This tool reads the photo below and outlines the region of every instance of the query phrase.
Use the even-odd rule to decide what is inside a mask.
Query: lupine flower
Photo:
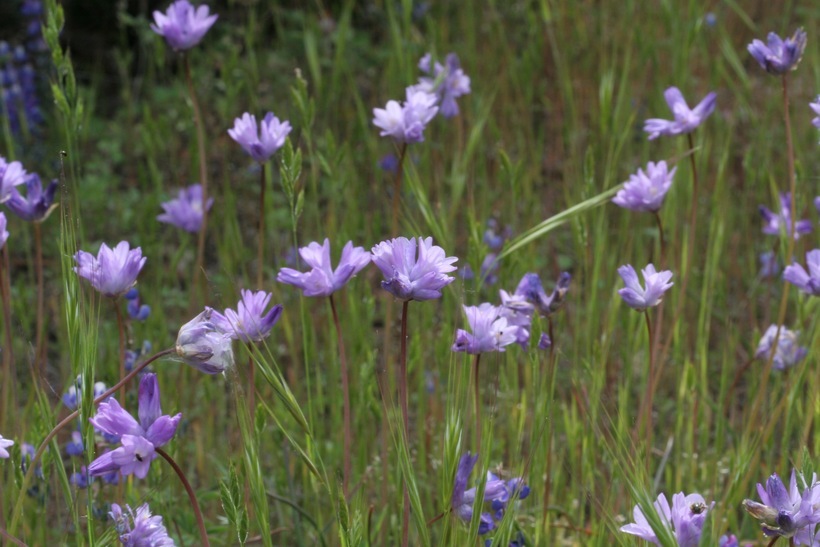
[[[207,374],[216,374],[224,371],[233,365],[232,336],[220,330],[212,321],[212,317],[216,312],[211,308],[206,307],[203,312],[180,328],[175,346],[176,354],[187,364]]]
[[[783,40],[775,32],[770,32],[767,37],[767,45],[757,38],[746,48],[764,70],[772,74],[781,75],[795,69],[801,59],[806,46],[807,36],[801,27],[791,36]]]
[[[83,464],[78,472],[72,473],[69,478],[69,482],[75,486],[80,489],[86,489],[93,481],[93,476],[90,475],[86,466]]]
[[[618,271],[626,286],[618,291],[626,304],[634,309],[640,311],[656,306],[661,303],[663,294],[674,284],[669,281],[674,274],[668,270],[657,272],[653,264],[649,264],[642,272],[646,287],[645,289],[641,286],[633,266],[627,264],[620,267]]]
[[[14,445],[14,441],[9,439],[4,439],[2,435],[0,435],[0,458],[8,459],[10,456],[9,452],[6,449]]]
[[[125,547],[174,547],[175,543],[168,533],[162,522],[162,517],[157,515],[152,516],[148,504],[144,504],[134,511],[126,504],[126,512],[117,504],[112,504],[110,515],[115,524],[120,541]]]
[[[158,221],[176,226],[187,232],[196,233],[200,230],[205,210],[210,210],[213,203],[213,198],[209,198],[205,207],[203,209],[202,194],[202,186],[198,183],[179,190],[177,198],[161,203],[164,213],[156,217]]]
[[[293,128],[288,121],[281,122],[272,112],[268,112],[257,127],[256,117],[246,112],[241,117],[235,119],[233,128],[228,130],[229,136],[235,141],[257,162],[264,163],[277,151],[284,145],[286,138]]]
[[[73,431],[72,434],[72,440],[66,444],[65,451],[68,456],[81,456],[84,451],[84,445],[82,435],[79,431]]]
[[[221,331],[236,339],[246,342],[258,342],[269,336],[270,332],[280,317],[283,308],[280,304],[273,306],[270,310],[266,311],[272,295],[263,291],[253,292],[249,290],[241,290],[242,297],[237,306],[237,310],[226,309],[224,315],[213,310],[211,318],[214,325]]]
[[[813,111],[818,116],[812,119],[812,124],[820,130],[820,95],[818,95],[813,102],[809,104],[810,107]]]
[[[154,22],[150,26],[154,32],[164,37],[171,48],[177,51],[189,49],[198,44],[217,19],[218,15],[209,15],[209,6],[201,5],[196,8],[187,0],[176,0],[169,7],[165,14],[158,11],[153,12]]]
[[[783,277],[787,281],[798,287],[804,293],[816,296],[820,296],[820,249],[815,249],[806,253],[806,258],[808,269],[808,273],[800,263],[793,263],[785,268]]]
[[[670,87],[664,93],[666,101],[674,116],[674,120],[656,119],[657,118],[647,119],[644,123],[644,131],[649,133],[649,140],[653,140],[662,135],[670,136],[689,133],[695,129],[714,111],[716,103],[716,93],[711,92],[693,109],[689,108],[679,89],[675,87]]]
[[[141,247],[131,250],[128,242],[122,241],[113,250],[103,242],[96,257],[84,251],[79,251],[73,256],[77,265],[74,270],[79,276],[88,279],[92,286],[106,297],[117,297],[124,294],[136,284],[136,278],[148,258],[142,257]]]
[[[562,272],[557,280],[555,288],[552,293],[548,296],[544,290],[539,276],[534,273],[528,273],[523,276],[516,289],[515,295],[524,297],[528,302],[532,303],[542,316],[547,316],[557,311],[562,306],[571,281],[571,275],[567,272]]]
[[[398,169],[398,159],[394,153],[388,153],[379,160],[378,165],[382,170],[392,173],[396,173]]]
[[[26,182],[27,174],[23,168],[21,163],[17,161],[7,162],[4,157],[0,157],[0,203],[6,203],[11,197],[13,188]]]
[[[461,329],[457,330],[455,342],[450,350],[457,352],[463,352],[474,354],[497,351],[503,352],[506,346],[516,342],[517,327],[508,325],[506,318],[499,315],[500,309],[488,303],[484,303],[479,306],[463,306],[472,334]]]
[[[6,217],[4,213],[0,212],[0,250],[4,247],[7,240],[9,236],[9,232],[7,230],[7,221]]]
[[[401,237],[382,242],[372,248],[372,259],[382,272],[385,278],[380,285],[400,300],[428,300],[440,298],[442,288],[455,280],[446,274],[457,269],[452,264],[459,260],[455,257],[447,257],[441,247],[433,245],[432,237],[412,239]]]
[[[542,350],[546,350],[552,347],[552,341],[547,333],[542,333],[538,344],[538,348]]]
[[[777,277],[780,272],[780,267],[777,256],[774,252],[769,251],[759,254],[760,268],[759,276],[762,278],[772,278]]]
[[[492,251],[496,251],[500,250],[506,240],[510,238],[513,233],[512,228],[508,225],[504,226],[502,230],[499,231],[499,222],[492,218],[487,221],[487,227],[483,236],[483,241]]]
[[[485,257],[480,267],[480,276],[484,279],[484,283],[488,285],[492,285],[496,283],[498,279],[496,273],[499,267],[499,263],[497,259],[497,255],[494,253],[488,253]]]
[[[77,376],[74,382],[63,395],[62,398],[63,403],[72,411],[77,409],[81,403],[82,399],[83,385],[84,379],[82,374]],[[107,391],[106,383],[100,382],[96,382],[93,387],[93,396],[95,400]]]
[[[810,220],[798,220],[795,227],[792,226],[791,213],[791,195],[788,191],[780,194],[780,210],[777,214],[762,205],[758,208],[764,220],[763,233],[773,235],[780,235],[785,232],[794,232],[794,236],[795,240],[799,239],[801,234],[812,232],[812,224]]]
[[[818,484],[816,475],[813,475],[810,485],[805,483],[805,479],[801,476],[805,488],[802,493],[798,489],[796,473],[793,469],[788,491],[776,473],[767,479],[765,487],[758,483],[757,490],[762,503],[747,499],[743,501],[743,507],[751,516],[760,521],[762,530],[765,535],[770,537],[777,536],[800,539],[794,536],[800,532],[809,534],[813,532],[814,525],[820,522],[820,484]]]
[[[648,162],[645,173],[641,168],[632,175],[612,200],[618,206],[638,212],[656,212],[660,209],[673,181],[676,168],[668,172],[666,161],[661,161],[657,163]]]
[[[39,175],[32,173],[27,176],[25,184],[27,189],[27,193],[25,197],[21,194],[16,187],[12,189],[11,195],[6,204],[9,209],[16,215],[24,220],[32,222],[43,222],[58,205],[53,203],[58,184],[57,180],[52,180],[44,192],[42,187],[42,183]]]
[[[414,143],[423,142],[424,138],[423,133],[426,126],[439,110],[436,104],[437,99],[435,95],[419,90],[415,90],[411,87],[406,90],[406,100],[401,106],[397,101],[389,100],[385,109],[373,108],[374,117],[373,124],[382,129],[380,136],[388,136],[401,143]]]
[[[174,435],[181,419],[181,412],[174,416],[162,415],[158,382],[155,374],[149,373],[142,377],[139,388],[139,421],[120,406],[116,399],[112,398],[100,405],[96,415],[90,420],[93,425],[103,432],[121,437],[122,446],[110,452],[103,454],[91,463],[89,470],[92,476],[104,475],[117,470],[124,476],[134,473],[140,480],[146,476],[152,461],[158,456],[155,449],[163,446],[169,442]]]
[[[728,534],[720,537],[718,547],[739,547],[739,542],[737,538],[734,534]]]
[[[697,493],[686,495],[682,492],[673,495],[671,509],[665,494],[661,493],[653,504],[656,512],[665,526],[673,531],[679,547],[699,547],[703,527],[708,511],[714,506],[714,502],[707,505],[703,497]],[[658,539],[656,533],[652,528],[639,505],[636,505],[633,510],[633,517],[635,522],[621,527],[620,531],[637,536],[651,543],[658,544]]]
[[[308,246],[300,248],[299,252],[302,258],[311,270],[305,273],[289,268],[282,268],[277,277],[277,281],[295,286],[302,290],[305,296],[328,296],[344,287],[348,281],[370,263],[371,255],[361,247],[354,247],[351,241],[346,244],[342,252],[338,267],[334,270],[331,263],[329,239],[325,238],[323,245],[312,241]]]
[[[24,441],[21,445],[21,471],[25,474],[30,463],[36,454],[36,448],[31,444]],[[44,478],[42,467],[42,462],[39,462],[34,472],[35,476],[40,479]]]
[[[785,327],[781,327],[773,360],[773,365],[776,370],[784,370],[797,364],[806,356],[808,352],[807,348],[798,345],[798,340],[799,331],[791,331]],[[777,325],[770,325],[764,334],[759,343],[755,353],[755,358],[767,360],[771,352],[772,347],[777,331]]]
[[[141,303],[139,296],[139,291],[134,287],[127,292],[124,296],[127,302],[126,309],[129,316],[133,319],[139,321],[145,321],[150,314],[150,306]]]
[[[460,65],[458,57],[455,53],[448,54],[444,66],[436,61],[431,67],[431,54],[427,53],[420,61],[418,65],[421,70],[430,76],[420,78],[419,83],[412,89],[435,94],[438,100],[441,114],[447,119],[458,115],[459,109],[456,99],[461,96],[470,93],[470,79],[464,72]]]
[[[506,319],[508,324],[517,328],[516,335],[516,341],[522,348],[526,348],[530,339],[530,333],[532,318],[536,307],[528,299],[525,295],[517,292],[511,295],[503,289],[499,291],[502,306],[499,314]]]

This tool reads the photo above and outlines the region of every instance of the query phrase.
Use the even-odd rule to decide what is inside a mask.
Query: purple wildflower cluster
[[[174,547],[175,543],[169,535],[162,521],[162,516],[152,515],[147,504],[143,504],[134,511],[127,504],[124,512],[118,504],[112,504],[109,515],[114,521],[120,542],[126,547]]]
[[[653,504],[654,510],[664,526],[671,531],[680,547],[699,547],[704,524],[709,512],[714,506],[714,502],[707,504],[702,496],[696,493],[686,495],[682,491],[672,496],[672,506],[662,492]],[[652,527],[640,506],[636,505],[633,510],[634,522],[621,527],[621,531],[628,534],[634,535],[651,543],[659,544],[657,533]]]
[[[750,515],[760,522],[763,533],[769,537],[780,537],[791,538],[794,545],[815,545],[820,539],[820,531],[816,528],[820,520],[820,484],[815,473],[808,483],[801,474],[799,479],[803,486],[798,486],[797,472],[793,469],[788,490],[776,473],[767,479],[765,486],[761,484],[756,485],[761,502],[745,499],[742,506]]]
[[[771,235],[785,235],[792,234],[795,240],[798,240],[802,234],[806,234],[812,231],[812,222],[809,220],[799,220],[793,223],[791,217],[791,196],[789,192],[780,193],[780,206],[777,212],[772,211],[766,207],[761,205],[759,210],[764,222],[763,233]]]
[[[749,52],[764,70],[774,75],[781,75],[796,69],[797,65],[801,59],[806,46],[807,36],[803,29],[798,29],[792,36],[782,40],[775,32],[769,32],[766,45],[760,39],[755,39],[747,48]]]
[[[760,341],[755,352],[755,357],[764,361],[768,360],[776,338],[777,344],[772,362],[775,369],[780,370],[784,370],[793,366],[800,362],[808,354],[808,349],[798,345],[797,341],[799,332],[789,330],[785,327],[781,327],[778,337],[776,325],[770,325],[765,332]]]
[[[459,109],[456,99],[470,92],[470,78],[464,73],[457,55],[453,52],[447,55],[444,65],[433,61],[432,54],[428,53],[421,58],[418,64],[419,69],[428,76],[421,77],[418,84],[412,87],[412,89],[436,95],[442,117],[449,118],[458,115]]]

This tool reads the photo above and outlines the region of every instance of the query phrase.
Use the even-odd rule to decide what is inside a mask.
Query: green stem
[[[481,412],[480,413],[481,403],[480,393],[479,372],[479,363],[481,354],[477,353],[475,356],[473,368],[474,372],[474,382],[475,416],[477,453],[481,453],[481,445],[482,427],[480,418]]]
[[[44,308],[44,281],[43,264],[42,241],[41,224],[35,221],[34,226],[35,254],[35,268],[37,292],[36,315],[35,350],[35,364],[38,378],[44,381],[45,373],[43,338]]]
[[[195,494],[190,484],[182,470],[170,455],[158,447],[154,450],[171,465],[182,483],[187,493],[196,518],[198,528],[200,533],[201,543],[202,547],[210,547],[210,545],[202,513]]]
[[[332,314],[337,336],[337,342],[339,350],[342,380],[343,400],[344,438],[343,488],[345,498],[348,499],[349,492],[348,489],[352,466],[351,461],[352,439],[350,398],[349,389],[349,372],[339,318],[332,293],[329,297]]]
[[[410,452],[409,445],[409,423],[407,393],[407,313],[409,301],[404,301],[402,308],[400,349],[399,366],[400,367],[398,380],[400,405],[403,419],[403,430],[405,441],[408,447],[408,453]],[[403,507],[402,530],[402,547],[407,547],[409,539],[410,502],[406,479],[403,484]]]
[[[0,264],[0,298],[2,298],[2,308],[4,324],[5,338],[5,346],[2,351],[3,373],[4,378],[2,391],[3,403],[2,407],[4,414],[3,425],[5,425],[5,419],[12,414],[9,410],[8,403],[9,399],[14,396],[14,392],[10,389],[13,383],[13,375],[12,368],[13,358],[11,324],[10,284],[8,284],[10,275],[8,251],[6,246],[2,247],[2,264]],[[8,276],[4,275],[4,272],[8,272]],[[17,405],[13,404],[12,408]]]
[[[119,340],[119,352],[118,356],[119,362],[119,377],[121,378],[125,376],[125,347],[126,343],[125,328],[125,324],[118,298],[112,299],[117,319]],[[119,398],[121,406],[125,408],[125,399],[126,395],[124,386],[120,389]]]
[[[259,206],[258,233],[257,274],[257,289],[261,291],[263,283],[264,251],[265,229],[265,194],[266,190],[265,171],[265,165],[260,163],[260,183]]]

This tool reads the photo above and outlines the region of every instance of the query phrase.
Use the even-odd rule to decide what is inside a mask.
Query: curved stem
[[[79,416],[79,410],[75,410],[60,422],[52,429],[38,448],[34,456],[31,460],[22,481],[18,498],[15,505],[9,530],[12,535],[15,533],[17,524],[22,508],[22,502],[36,467],[51,440],[64,428]],[[93,404],[97,406],[106,399],[115,393],[129,381],[150,364],[160,358],[175,352],[175,348],[169,348],[155,354],[142,363],[138,365],[126,376],[100,396],[94,400]]]
[[[265,194],[266,190],[265,169],[265,163],[260,164],[260,183],[259,206],[258,231],[257,273],[257,290],[261,290],[263,282],[264,251],[265,229]]]
[[[181,468],[177,464],[172,457],[159,447],[154,449],[159,455],[169,463],[176,473],[183,485],[188,495],[191,505],[193,509],[199,530],[201,539],[201,545],[204,547],[209,547],[210,545],[201,510],[194,492],[190,484]]]
[[[27,547],[25,543],[17,538],[11,535],[1,528],[0,529],[0,537],[4,538],[6,542],[7,541],[13,544],[18,546]]]
[[[402,309],[401,326],[400,354],[399,363],[400,368],[398,382],[400,403],[403,421],[403,427],[404,439],[408,446],[408,453],[410,452],[409,447],[409,423],[407,393],[407,366],[406,362],[407,352],[407,313],[409,301],[404,301]],[[402,547],[407,547],[409,539],[410,500],[406,482],[406,480],[403,485],[404,494],[403,499],[402,540]]]
[[[44,379],[45,371],[43,337],[44,309],[44,283],[43,264],[42,241],[41,224],[38,222],[34,222],[35,262],[35,268],[37,291],[35,345],[35,364],[37,371],[37,375],[40,379]]]
[[[343,486],[344,498],[348,498],[348,488],[351,472],[351,452],[352,446],[351,415],[349,385],[349,374],[341,328],[333,296],[332,293],[329,297],[332,314],[337,336],[337,343],[339,348],[342,382],[343,400],[344,440]]]
[[[473,366],[474,374],[474,382],[475,416],[477,453],[481,453],[481,441],[482,431],[480,416],[480,409],[481,405],[480,394],[479,371],[480,353],[476,353]]]
[[[119,352],[118,356],[119,362],[119,375],[121,379],[125,376],[125,347],[126,343],[125,334],[125,325],[120,304],[119,303],[119,299],[113,299],[112,301],[115,309],[117,319],[119,339]],[[124,386],[122,386],[119,393],[119,400],[122,407],[125,407],[125,401],[126,395]]]

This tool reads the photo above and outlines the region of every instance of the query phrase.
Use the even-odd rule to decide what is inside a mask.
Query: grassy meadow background
[[[184,414],[177,435],[167,448],[193,483],[213,545],[238,545],[236,525],[226,514],[220,487],[236,471],[240,505],[248,508],[252,545],[396,545],[401,537],[402,464],[410,467],[422,514],[413,510],[410,545],[478,545],[477,530],[448,515],[422,526],[448,510],[457,459],[475,444],[470,358],[450,351],[456,328],[467,328],[461,306],[499,301],[498,288],[513,291],[524,272],[538,272],[549,291],[562,270],[573,273],[564,308],[552,317],[554,353],[514,346],[481,358],[484,428],[481,456],[471,486],[490,469],[508,478],[523,476],[532,493],[510,509],[494,543],[505,546],[521,530],[529,545],[637,545],[617,528],[631,521],[633,505],[661,493],[696,492],[717,503],[707,522],[703,546],[729,531],[758,546],[768,543],[741,505],[769,475],[818,465],[820,396],[818,304],[779,279],[762,279],[757,255],[773,249],[784,263],[786,239],[762,234],[758,206],[777,207],[777,193],[789,190],[780,80],[765,73],[745,50],[752,39],[805,27],[809,42],[802,62],[789,79],[799,218],[810,218],[816,228],[794,246],[798,260],[818,245],[819,144],[808,103],[820,93],[820,8],[815,2],[697,1],[277,2],[238,0],[208,3],[220,19],[189,56],[206,130],[211,209],[206,247],[207,297],[191,293],[197,238],[156,220],[162,203],[199,178],[196,132],[179,57],[149,27],[150,13],[168,2],[80,2],[66,8],[62,47],[69,48],[74,68],[39,70],[44,124],[26,134],[5,132],[0,154],[49,180],[65,175],[60,208],[43,224],[47,359],[43,367],[33,367],[36,288],[32,226],[8,214],[12,320],[14,375],[1,377],[14,393],[0,410],[0,434],[17,442],[11,460],[0,460],[0,526],[8,530],[14,506],[23,499],[16,535],[30,545],[108,545],[115,542],[107,504],[149,502],[179,546],[200,544],[187,496],[169,467],[158,459],[146,479],[79,490],[65,480],[82,462],[59,455],[69,433],[62,433],[45,456],[43,475],[22,491],[19,444],[40,442],[67,410],[59,399],[80,372],[113,386],[119,378],[118,331],[113,307],[71,272],[73,249],[96,250],[126,239],[149,259],[137,283],[142,302],[152,307],[147,321],[129,323],[128,348],[172,348],[178,329],[204,305],[234,308],[241,288],[270,290],[285,310],[262,353],[269,374],[257,374],[256,416],[249,420],[245,395],[248,353],[236,345],[237,372],[211,377],[171,360],[156,362],[164,411]],[[438,300],[410,304],[408,354],[411,426],[409,446],[396,439],[396,393],[379,394],[378,377],[397,362],[400,306],[379,285],[381,274],[372,264],[336,295],[351,373],[354,472],[348,505],[341,501],[342,413],[338,352],[329,305],[273,280],[298,246],[330,237],[335,259],[346,241],[368,248],[393,236],[428,236],[477,273],[488,250],[482,239],[489,218],[512,228],[513,239],[558,214],[552,228],[501,258],[497,284],[457,279]],[[667,267],[676,273],[662,308],[657,356],[659,375],[651,439],[636,433],[649,370],[644,317],[620,302],[618,265],[657,263],[660,243],[654,217],[621,209],[602,197],[648,162],[666,159],[679,167],[662,212]],[[430,50],[439,58],[455,51],[472,83],[457,118],[433,120],[421,144],[410,145],[405,164],[399,233],[390,233],[393,175],[379,168],[380,158],[397,150],[372,124],[372,113],[417,80],[419,58]],[[270,111],[291,122],[305,204],[296,220],[282,186],[282,151],[267,166],[265,283],[255,286],[259,168],[226,133],[238,115]],[[646,117],[670,118],[662,92],[677,85],[692,107],[711,90],[718,93],[715,113],[693,134],[699,183],[696,239],[689,240],[692,175],[685,136],[648,141],[641,127]],[[782,291],[790,290],[785,326],[798,331],[809,355],[795,368],[768,373],[765,360],[753,360],[760,336],[776,319]],[[685,293],[681,281],[690,248],[694,257]],[[242,435],[256,435],[255,452],[246,456]],[[279,377],[288,383],[291,403],[275,389]],[[127,409],[136,409],[136,383],[131,383]],[[293,417],[294,400],[310,428]],[[13,16],[1,28],[13,40]],[[550,328],[543,320],[532,336]]]

